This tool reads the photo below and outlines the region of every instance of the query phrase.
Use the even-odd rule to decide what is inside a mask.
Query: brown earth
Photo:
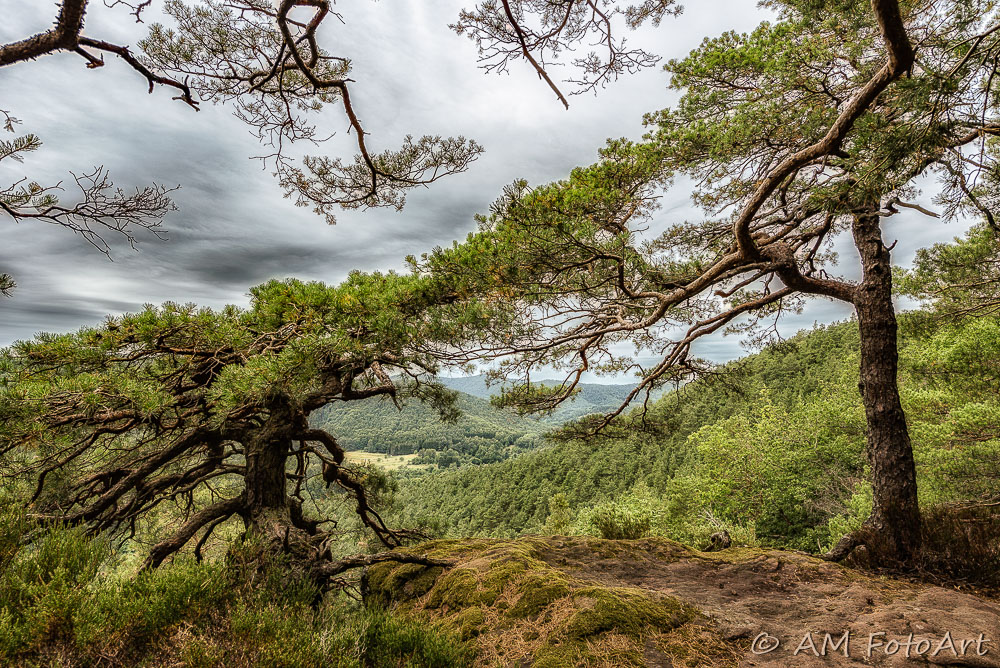
[[[946,588],[867,574],[798,553],[739,548],[704,554],[664,539],[608,541],[584,537],[527,537],[515,540],[438,541],[418,550],[455,560],[455,566],[446,570],[387,565],[370,573],[373,591],[400,608],[457,630],[480,648],[476,665],[555,666],[909,666],[1000,666],[1000,603]]]
[[[674,561],[659,559],[647,549],[626,551],[620,558],[593,558],[582,546],[556,538],[551,555],[576,577],[613,586],[631,586],[670,595],[693,605],[710,617],[726,640],[753,640],[763,633],[780,640],[777,650],[757,655],[748,647],[739,664],[748,666],[933,665],[1000,666],[1000,604],[941,587],[873,577],[805,555],[776,551],[727,550],[709,554],[692,552]],[[847,656],[827,645],[823,657],[826,634],[834,644],[848,632]],[[980,633],[991,642],[968,645],[963,655],[959,641],[979,638]],[[906,641],[895,653],[885,647],[891,640]],[[955,653],[946,648],[948,632],[957,648]],[[758,646],[769,639],[761,636]]]

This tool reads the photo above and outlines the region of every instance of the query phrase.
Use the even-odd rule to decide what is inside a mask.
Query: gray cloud
[[[14,274],[20,285],[13,298],[0,302],[0,346],[43,330],[67,331],[98,322],[105,316],[168,300],[218,307],[227,303],[246,304],[248,287],[269,278],[289,276],[337,282],[353,269],[401,269],[403,257],[460,239],[474,229],[473,214],[485,211],[504,185],[522,176],[534,184],[564,177],[572,167],[592,162],[606,137],[641,137],[641,115],[676,100],[662,72],[654,69],[623,80],[594,96],[576,96],[567,113],[527,67],[516,65],[509,76],[489,76],[477,69],[473,44],[446,29],[464,3],[360,3],[344,8],[346,27],[331,21],[324,39],[353,59],[353,99],[375,150],[394,146],[407,134],[469,135],[484,144],[488,152],[468,171],[412,193],[405,211],[342,212],[335,227],[326,226],[320,218],[284,198],[270,171],[249,157],[263,152],[245,127],[223,107],[206,106],[196,114],[161,89],[148,96],[142,78],[111,56],[103,68],[88,71],[79,55],[59,54],[0,70],[1,106],[24,120],[23,130],[38,133],[46,145],[22,165],[6,166],[0,178],[9,183],[25,175],[45,183],[66,180],[68,173],[104,164],[123,188],[154,182],[182,188],[174,195],[179,210],[167,218],[168,242],[142,237],[139,253],[117,242],[112,263],[62,228],[0,219],[0,269]],[[712,2],[689,3],[686,14],[629,38],[666,57],[681,57],[707,35],[752,28],[766,15],[752,3]],[[53,3],[16,3],[6,0],[0,40],[10,41],[51,25]],[[88,15],[88,33],[134,45],[143,31],[125,12],[109,10],[95,0]],[[340,109],[330,108],[319,122],[334,138],[308,153],[353,154],[353,142]],[[899,258],[940,235],[940,228],[915,215],[888,227],[905,231],[896,252]],[[651,229],[698,215],[681,187],[667,195]],[[783,333],[847,315],[842,307],[817,300],[800,316],[783,322]],[[728,336],[700,344],[699,354],[721,361],[743,353],[736,338]],[[843,271],[857,271],[847,258]]]

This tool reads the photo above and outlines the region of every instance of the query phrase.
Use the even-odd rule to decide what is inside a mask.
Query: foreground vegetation
[[[63,528],[44,531],[30,550],[16,546],[17,530],[27,529],[24,518],[7,512],[0,555],[0,664],[16,666],[234,666],[370,668],[455,668],[472,666],[527,665],[538,667],[668,665],[705,668],[734,667],[741,663],[758,628],[775,628],[789,651],[805,632],[819,628],[860,634],[873,604],[883,612],[888,635],[904,637],[917,623],[921,636],[938,637],[947,630],[961,639],[1000,628],[1000,614],[971,595],[927,585],[873,576],[796,553],[740,548],[706,554],[665,539],[609,540],[587,537],[527,537],[511,540],[481,538],[433,541],[416,550],[448,561],[448,568],[383,562],[369,568],[361,584],[364,603],[342,593],[322,594],[309,579],[297,577],[282,557],[262,564],[257,547],[236,542],[221,561],[200,564],[186,558],[136,575],[106,543]]]
[[[472,653],[455,632],[419,623],[377,607],[364,607],[344,594],[324,596],[311,580],[296,576],[281,557],[261,564],[255,545],[235,546],[224,559],[214,563],[200,563],[184,558],[160,569],[137,574],[121,562],[123,555],[101,540],[86,537],[81,531],[64,529],[48,530],[29,550],[17,544],[26,527],[23,517],[5,512],[0,542],[0,665],[113,666],[276,666],[358,668],[406,666],[436,668],[467,666]]]

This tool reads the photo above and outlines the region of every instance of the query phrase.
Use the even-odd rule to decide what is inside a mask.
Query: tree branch
[[[230,516],[240,511],[245,503],[244,497],[240,496],[215,503],[201,510],[194,515],[178,530],[169,538],[162,541],[153,547],[149,555],[142,565],[143,569],[158,567],[164,559],[178,550],[205,525]]]
[[[368,555],[359,555],[333,562],[318,565],[312,570],[316,576],[327,579],[332,578],[348,570],[370,566],[378,563],[391,562],[406,564],[417,564],[432,567],[448,567],[455,565],[453,561],[438,559],[429,557],[389,551]]]

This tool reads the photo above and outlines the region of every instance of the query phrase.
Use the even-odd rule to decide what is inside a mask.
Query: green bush
[[[108,578],[90,588],[87,605],[78,610],[73,618],[76,642],[84,650],[97,650],[102,647],[121,646],[139,647],[168,632],[182,622],[193,623],[202,619],[214,610],[225,608],[232,596],[218,566],[180,561],[165,568],[142,572],[134,576],[120,575]]]
[[[19,540],[30,529],[22,513],[7,509],[0,518],[0,618],[0,665],[69,664],[118,666],[179,664],[194,666],[256,665],[273,667],[362,668],[409,666],[416,668],[445,668],[469,665],[472,650],[454,636],[379,609],[365,609],[332,593],[324,598],[314,584],[279,555],[263,557],[253,542],[232,545],[225,563],[201,564],[181,558],[152,571],[136,573],[113,570],[118,561],[106,542],[90,538],[77,529],[47,529],[26,546]]]
[[[74,618],[89,602],[88,586],[95,578],[108,555],[107,544],[86,537],[78,529],[54,529],[41,534],[37,540],[26,546],[6,543],[0,566],[0,657],[12,657],[32,649],[39,649],[50,643],[72,641]],[[2,521],[6,528],[15,525],[26,531],[29,527],[15,511],[8,511]]]
[[[641,538],[650,534],[660,514],[660,504],[653,496],[647,486],[639,484],[630,493],[618,499],[603,502],[583,512],[580,520],[582,533],[596,535],[606,539],[634,539]]]
[[[667,487],[663,532],[670,537],[699,547],[705,544],[710,533],[726,529],[737,544],[764,544],[810,550],[829,540],[829,520],[849,512],[846,503],[864,472],[864,418],[855,389],[836,381],[823,393],[785,408],[775,404],[766,389],[740,413],[702,428],[689,437],[694,451]]]
[[[542,533],[550,535],[564,535],[572,532],[573,514],[569,502],[565,493],[561,492],[550,497],[548,504],[549,508],[549,514],[542,528]]]

